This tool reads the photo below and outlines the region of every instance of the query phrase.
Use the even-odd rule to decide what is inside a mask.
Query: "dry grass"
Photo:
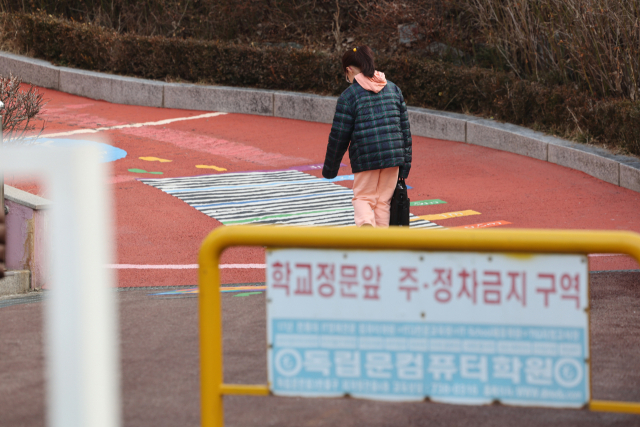
[[[640,58],[640,0],[460,0],[466,2],[466,7],[488,44],[496,46],[511,69],[521,76],[540,80],[554,78],[564,83],[575,83],[592,94],[601,97],[624,97],[631,100],[639,100]]]

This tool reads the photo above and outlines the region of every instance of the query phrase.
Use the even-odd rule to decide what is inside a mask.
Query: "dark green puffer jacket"
[[[352,170],[354,173],[400,166],[399,177],[407,178],[410,170],[412,157],[412,142],[406,105],[401,90],[389,80],[385,87],[378,93],[365,90],[354,80],[353,84],[341,94],[338,101],[328,144],[322,175],[326,178],[336,177],[343,157],[348,147]]]

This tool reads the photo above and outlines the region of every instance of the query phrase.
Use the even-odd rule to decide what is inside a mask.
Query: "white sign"
[[[270,387],[275,395],[316,396],[350,396],[384,400],[430,400],[450,403],[485,404],[498,400],[506,404],[566,407],[581,407],[590,400],[588,313],[588,267],[586,255],[525,255],[400,251],[359,251],[279,249],[267,252],[267,291],[268,371]]]

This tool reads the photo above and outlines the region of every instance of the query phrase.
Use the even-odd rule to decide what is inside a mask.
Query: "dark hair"
[[[367,77],[373,77],[375,72],[374,54],[371,48],[365,45],[350,49],[343,55],[342,60],[343,71],[346,71],[347,66],[354,66],[360,69],[362,73]]]

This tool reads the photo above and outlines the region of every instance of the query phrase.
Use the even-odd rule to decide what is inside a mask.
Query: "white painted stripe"
[[[49,138],[74,135],[78,134],[95,133],[109,130],[131,128],[138,128],[146,126],[156,126],[169,124],[174,122],[190,120],[194,120],[218,116],[228,114],[224,112],[217,112],[213,113],[209,113],[195,116],[167,119],[154,122],[149,122],[103,127],[92,129],[80,129],[72,131],[41,135],[40,138]]]
[[[140,181],[178,198],[198,210],[228,226],[245,224],[260,225],[335,226],[354,226],[352,201],[353,191],[328,180],[324,180],[302,172],[292,171],[291,176],[283,179],[282,172],[273,172],[254,178],[251,172],[238,174],[238,179],[230,180],[228,174],[203,177],[191,177],[142,180]],[[433,223],[413,216],[411,227],[434,229],[443,227]]]
[[[109,264],[106,268],[119,269],[197,269],[199,264],[175,265],[145,265],[123,264]],[[225,269],[264,269],[266,264],[221,264],[218,268]],[[624,256],[628,256],[624,254],[589,254],[589,257],[601,257]],[[433,224],[425,224],[425,225],[433,227]]]
[[[110,264],[105,267],[115,269],[198,269],[198,264],[177,265],[144,265],[122,264]],[[264,269],[266,264],[221,264],[218,268],[225,269]]]

